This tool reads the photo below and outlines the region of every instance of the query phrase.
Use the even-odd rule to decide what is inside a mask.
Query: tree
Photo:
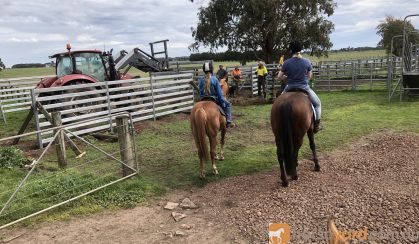
[[[304,49],[309,50],[312,55],[320,56],[328,51],[332,46],[329,36],[334,27],[333,23],[325,18],[332,16],[336,4],[331,0],[314,0],[310,1],[302,0],[210,0],[207,7],[201,7],[198,14],[199,20],[196,29],[192,29],[192,35],[195,39],[195,43],[192,45],[193,49],[197,49],[202,45],[208,47],[212,50],[222,47],[226,47],[230,50],[237,51],[251,51],[262,50],[266,62],[271,63],[274,59],[273,55],[275,50],[281,54],[285,54],[290,40],[298,40],[302,42]]]
[[[398,35],[403,35],[403,29],[404,24],[403,19],[399,19],[392,16],[387,16],[385,20],[380,22],[380,24],[376,27],[377,31],[377,34],[381,36],[381,39],[377,45],[377,46],[384,47],[387,53],[391,53],[391,40],[393,39],[394,42],[393,47],[393,54],[397,56],[402,56],[403,37],[395,37]],[[419,35],[414,27],[410,21],[406,21],[406,31],[408,38],[409,42],[418,43],[419,39]]]
[[[5,67],[5,66],[0,57],[0,71],[6,68]]]

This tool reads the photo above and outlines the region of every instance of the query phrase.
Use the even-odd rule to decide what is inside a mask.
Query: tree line
[[[214,52],[210,52],[194,53],[189,56],[189,60],[192,61],[206,60],[223,61],[239,61],[243,64],[244,64],[249,61],[256,60],[263,60],[264,54],[262,50],[258,50],[260,51],[248,51],[242,52],[236,51]],[[274,58],[274,61],[278,62],[280,53],[277,49],[276,51],[273,52],[273,56],[278,58]]]
[[[210,52],[194,53],[189,56],[190,61],[208,60],[221,61],[239,61],[243,64],[249,61],[258,60],[263,60],[262,57],[264,57],[262,49],[254,52],[253,51],[241,52],[236,51],[216,52]],[[378,46],[376,47],[350,47],[333,50],[329,51],[331,53],[341,52],[358,51],[381,50],[385,48]],[[278,49],[273,52],[273,61],[278,63],[281,53]]]
[[[21,64],[16,64],[11,67],[12,68],[39,68],[46,67],[46,65],[41,63],[25,63]]]
[[[0,71],[6,68],[5,67],[5,66],[0,57]]]

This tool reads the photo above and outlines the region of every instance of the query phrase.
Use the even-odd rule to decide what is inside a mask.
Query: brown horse
[[[220,79],[219,81],[220,83],[221,89],[225,98],[226,98],[229,90],[229,87],[227,82],[225,78],[224,79]]]
[[[279,96],[273,104],[271,112],[271,124],[274,135],[277,148],[277,156],[280,167],[282,184],[284,187],[288,186],[288,182],[287,173],[294,180],[298,180],[298,176],[296,168],[298,165],[298,152],[303,143],[304,135],[307,133],[309,140],[315,166],[315,171],[320,171],[320,166],[316,154],[313,129],[314,127],[314,117],[310,101],[307,95],[302,92],[288,92]]]
[[[218,131],[222,130],[221,131],[221,151],[220,160],[224,160],[224,146],[226,130],[226,118],[220,113],[218,105],[214,102],[210,101],[201,101],[196,103],[192,109],[190,119],[191,127],[197,149],[198,149],[198,154],[200,161],[200,177],[205,179],[204,166],[204,161],[208,161],[208,148],[206,139],[206,135],[209,139],[210,145],[210,155],[212,164],[213,172],[216,176],[218,172],[215,162],[216,158],[217,137]]]

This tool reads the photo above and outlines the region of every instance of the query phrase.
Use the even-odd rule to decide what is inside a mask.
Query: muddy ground
[[[279,170],[252,175],[235,177],[208,184],[203,188],[197,188],[174,191],[158,201],[151,201],[145,206],[139,206],[133,209],[106,212],[61,222],[43,224],[34,228],[2,230],[0,236],[2,241],[12,243],[268,243],[268,223],[288,223],[291,227],[292,243],[326,243],[327,233],[326,224],[328,217],[334,217],[339,230],[368,230],[368,243],[419,243],[419,135],[415,134],[382,131],[365,137],[348,147],[338,149],[332,152],[320,155],[321,172],[313,172],[313,162],[302,158],[298,169],[300,180],[292,181],[289,188],[283,188],[278,184]],[[184,210],[179,207],[173,210],[163,210],[167,201],[179,202],[187,196],[200,207],[192,210]],[[186,218],[176,222],[171,215],[172,211],[187,214]]]

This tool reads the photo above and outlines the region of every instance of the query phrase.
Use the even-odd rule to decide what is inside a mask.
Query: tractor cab
[[[93,50],[89,51],[76,51],[65,53],[55,54],[50,58],[56,58],[56,74],[58,78],[73,74],[83,74],[89,76],[93,78],[99,82],[102,82],[109,79],[108,73],[105,66],[105,62],[102,55],[100,51]]]

